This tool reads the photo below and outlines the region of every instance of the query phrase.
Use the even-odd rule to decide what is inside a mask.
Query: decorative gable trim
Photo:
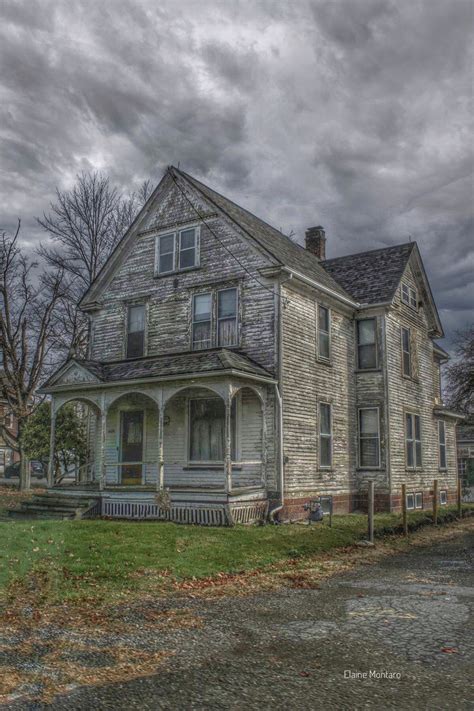
[[[49,380],[47,384],[48,387],[60,385],[81,384],[95,384],[100,383],[99,379],[85,367],[73,360],[64,364]]]
[[[436,305],[424,266],[419,249],[415,242],[414,247],[400,280],[399,287],[401,290],[401,285],[409,265],[412,268],[413,272],[421,287],[420,291],[423,295],[429,321],[430,325],[431,335],[440,338],[444,337],[444,332]]]

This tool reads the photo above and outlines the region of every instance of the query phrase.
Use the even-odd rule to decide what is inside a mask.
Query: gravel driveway
[[[158,630],[146,624],[147,614],[134,611],[123,619],[123,630],[89,640],[94,649],[87,652],[87,640],[81,640],[89,664],[102,665],[114,644],[131,644],[150,653],[171,652],[153,674],[127,682],[77,688],[66,695],[58,696],[47,705],[17,700],[9,709],[242,709],[367,709],[473,709],[474,699],[470,690],[474,665],[472,618],[474,533],[466,529],[454,533],[450,539],[384,559],[373,566],[362,566],[348,574],[338,575],[321,584],[320,589],[285,590],[246,597],[224,597],[205,600],[188,598],[156,601],[156,615],[171,605],[199,623]],[[79,659],[69,658],[69,664],[84,663]]]

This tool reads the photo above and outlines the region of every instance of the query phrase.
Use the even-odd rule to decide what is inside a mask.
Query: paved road
[[[471,530],[428,548],[420,548],[328,580],[318,589],[287,590],[250,597],[184,601],[182,605],[202,618],[202,628],[172,630],[141,637],[141,644],[176,652],[158,674],[120,684],[78,689],[65,696],[57,697],[50,706],[11,704],[10,709],[202,709],[208,711],[230,709],[437,709],[473,709],[474,701],[470,687],[474,670],[473,638],[473,571],[474,535]],[[373,671],[397,676],[390,678],[344,678],[347,672],[369,674]]]

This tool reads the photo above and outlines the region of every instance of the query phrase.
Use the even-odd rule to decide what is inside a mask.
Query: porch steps
[[[7,510],[10,518],[21,519],[39,518],[46,519],[75,519],[88,518],[97,515],[100,510],[100,501],[97,499],[92,499],[81,497],[55,495],[54,493],[44,492],[46,493],[33,495],[32,499],[21,503],[19,507]]]

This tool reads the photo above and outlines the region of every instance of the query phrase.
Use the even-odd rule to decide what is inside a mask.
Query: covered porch
[[[159,375],[136,382],[115,382],[110,380],[88,383],[82,369],[91,372],[89,364],[75,362],[75,383],[67,372],[42,389],[52,397],[51,453],[55,447],[55,421],[60,410],[66,403],[77,402],[88,410],[88,460],[81,468],[76,483],[55,487],[52,466],[48,473],[48,485],[57,493],[74,490],[75,495],[100,498],[100,513],[104,516],[135,518],[168,518],[199,523],[224,523],[219,519],[232,518],[231,509],[242,509],[238,517],[251,520],[260,515],[267,504],[268,479],[272,477],[274,454],[274,382],[266,371],[244,361],[246,371],[224,368],[228,363],[221,353],[217,363],[222,366],[200,375],[185,373],[163,379]],[[199,353],[194,360],[201,362],[212,354]],[[233,352],[234,366],[242,363]],[[178,366],[180,356],[175,356]]]

